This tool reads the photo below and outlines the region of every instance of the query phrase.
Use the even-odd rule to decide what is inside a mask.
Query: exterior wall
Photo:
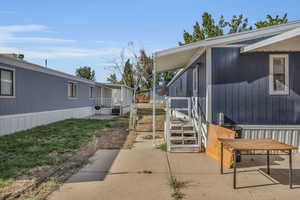
[[[192,67],[188,69],[177,78],[169,87],[169,96],[172,97],[191,97],[192,95]],[[180,88],[180,84],[182,84],[182,88]]]
[[[300,80],[297,78],[300,74],[300,52],[289,53],[289,82],[290,88],[289,95],[269,95],[269,52],[240,54],[240,48],[212,48],[212,55],[212,109],[213,123],[218,123],[218,113],[223,112],[225,116],[225,122],[230,122],[235,124],[262,125],[295,125],[300,124],[300,114],[299,110],[300,106]]]
[[[0,67],[2,66],[7,68],[11,68],[15,69],[15,90],[16,98],[0,98],[0,116],[6,115],[39,112],[47,111],[60,110],[73,108],[92,107],[95,103],[95,99],[89,99],[89,87],[94,85],[82,82],[57,76],[31,70],[15,66],[2,63],[0,58]],[[68,98],[67,87],[68,81],[73,81],[77,83],[77,94],[79,96],[73,99]]]
[[[297,149],[296,152],[300,152],[300,126],[275,126],[273,125],[269,126],[245,125],[240,127],[242,127],[242,138],[251,139],[271,139],[279,141],[286,144],[292,145],[298,147],[298,151]]]
[[[197,63],[198,63],[195,67],[199,68],[198,69],[198,94],[193,94],[193,96],[195,96],[199,98],[199,104],[198,109],[199,107],[198,113],[200,113],[204,114],[205,117],[206,113],[206,92],[207,88],[206,73],[206,53],[204,53],[199,59]]]
[[[198,97],[198,109],[199,107],[198,113],[200,114],[201,113],[205,115],[206,109],[206,91],[207,87],[206,78],[206,53],[204,53],[198,58],[196,62],[177,78],[168,88],[169,96],[172,97]],[[194,93],[193,88],[193,71],[196,67],[198,70],[198,85],[197,91],[198,92]],[[172,106],[172,107],[183,108],[181,107],[186,107],[187,105],[186,101],[182,100],[177,100]],[[180,81],[182,81],[182,90],[180,90]]]

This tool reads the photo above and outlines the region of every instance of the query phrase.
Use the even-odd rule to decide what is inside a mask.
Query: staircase
[[[169,151],[172,152],[199,152],[200,150],[200,145],[199,145],[197,133],[191,120],[172,118],[170,122],[169,135]]]

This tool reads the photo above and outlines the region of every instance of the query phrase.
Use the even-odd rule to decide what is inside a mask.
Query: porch
[[[126,114],[130,111],[130,107],[133,100],[133,89],[128,87],[124,85],[117,84],[97,83],[96,86],[96,91],[95,110],[95,114],[101,114],[108,115],[113,114],[122,115]]]

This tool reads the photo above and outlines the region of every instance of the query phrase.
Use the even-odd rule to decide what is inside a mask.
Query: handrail
[[[198,110],[198,106],[199,104],[198,97],[192,97],[192,106],[191,108],[192,112],[192,117],[194,125],[198,134],[198,138],[199,144],[203,144],[205,148],[206,147],[207,141],[207,121],[200,105]],[[198,113],[200,110],[200,116]],[[204,128],[203,126],[204,124]]]

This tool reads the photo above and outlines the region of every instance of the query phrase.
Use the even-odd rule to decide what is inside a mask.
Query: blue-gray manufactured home
[[[128,112],[132,97],[132,90],[126,86],[98,83],[44,67],[30,63],[25,61],[14,54],[12,55],[0,55],[0,135],[12,133],[17,131],[24,130],[37,126],[69,118],[85,117],[95,114],[95,106],[102,108],[96,112],[107,114],[111,114],[113,106],[117,106],[121,111]]]
[[[249,138],[271,138],[300,147],[300,29],[300,21],[285,24],[217,37],[186,45],[157,52],[155,55],[157,72],[172,70],[179,70],[175,77],[168,85],[169,98],[174,100],[171,105],[175,112],[183,113],[194,119],[193,111],[198,116],[202,117],[201,124],[206,123],[233,125],[242,128],[242,137]],[[185,98],[190,98],[193,103],[189,103],[191,112],[179,108],[186,106]],[[210,133],[201,133],[205,135]]]

